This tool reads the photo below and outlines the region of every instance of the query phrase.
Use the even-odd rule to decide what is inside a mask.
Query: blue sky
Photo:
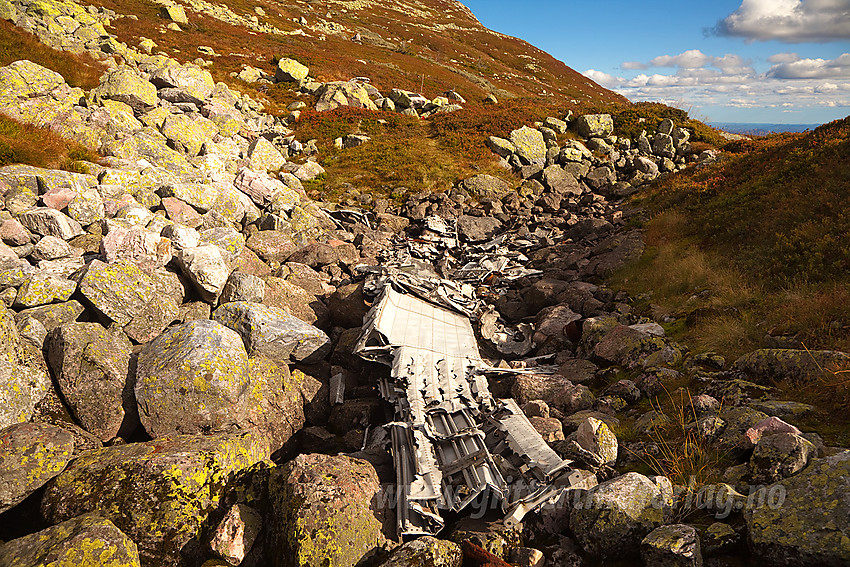
[[[695,117],[716,122],[821,123],[850,115],[850,0],[714,0],[707,2],[648,0],[548,1],[462,0],[486,27],[525,40],[546,51],[597,82],[634,100],[661,101],[687,110]]]

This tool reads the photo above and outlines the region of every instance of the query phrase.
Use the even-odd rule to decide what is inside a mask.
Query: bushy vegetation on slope
[[[643,298],[635,308],[673,316],[667,330],[697,350],[719,351],[731,360],[754,349],[781,345],[850,351],[850,178],[850,117],[824,125],[807,134],[780,134],[726,145],[727,153],[720,163],[663,179],[637,199],[651,218],[646,224],[647,251],[639,263],[624,270],[616,277],[616,284]],[[850,397],[850,375],[825,369],[823,380],[795,393],[833,411],[828,419],[838,419]]]

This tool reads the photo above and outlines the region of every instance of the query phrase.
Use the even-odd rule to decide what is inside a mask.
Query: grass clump
[[[87,89],[93,88],[99,85],[99,79],[105,70],[103,65],[86,54],[76,54],[55,50],[41,43],[36,37],[9,22],[0,20],[0,66],[5,66],[19,60],[26,59],[56,72],[63,76],[70,85]]]
[[[84,167],[78,162],[86,161],[95,162],[99,157],[93,152],[74,142],[66,139],[45,128],[22,123],[0,114],[0,166],[20,163],[44,168],[83,172]]]

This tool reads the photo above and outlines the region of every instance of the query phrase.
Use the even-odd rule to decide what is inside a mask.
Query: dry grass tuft
[[[94,162],[98,160],[98,156],[89,150],[74,142],[61,137],[48,129],[22,123],[7,117],[0,115],[0,166],[21,163],[49,169],[62,169],[72,171],[81,171],[81,165],[76,162],[85,161]]]
[[[103,65],[86,54],[74,54],[55,50],[43,44],[33,35],[4,20],[0,20],[0,66],[4,66],[18,60],[27,59],[61,74],[70,85],[87,89],[98,86],[100,77],[106,69]]]

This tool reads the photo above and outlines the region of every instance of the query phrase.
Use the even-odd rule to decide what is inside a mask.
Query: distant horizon
[[[719,0],[709,3],[683,3],[666,0],[647,0],[641,3],[613,0],[600,4],[532,0],[521,5],[505,0],[462,0],[486,27],[522,39],[547,52],[595,82],[634,101],[659,102],[687,110],[693,116],[705,122],[750,122],[769,124],[821,124],[850,116],[850,0]]]

